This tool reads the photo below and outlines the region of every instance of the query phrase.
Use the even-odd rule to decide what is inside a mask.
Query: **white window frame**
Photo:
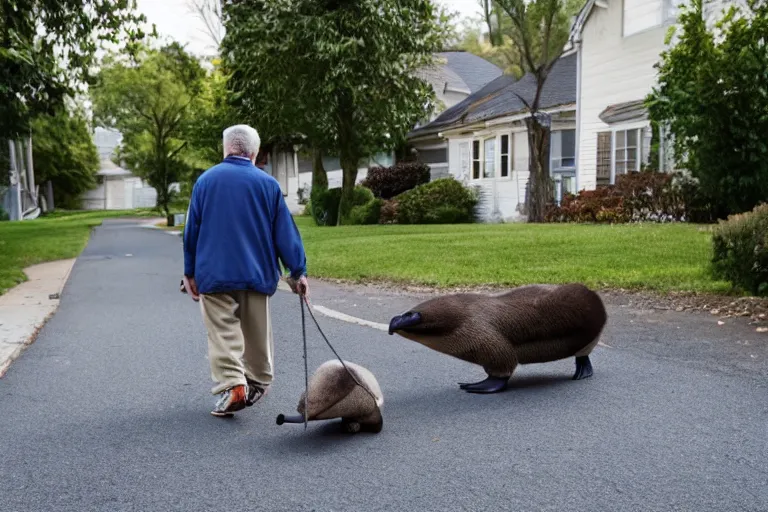
[[[636,145],[636,156],[635,169],[627,169],[627,173],[631,171],[640,171],[644,155],[642,151],[642,130],[649,125],[647,121],[638,122],[611,126],[610,130],[611,132],[611,157],[610,184],[615,184],[616,180],[616,133],[622,132],[636,131],[637,135]],[[625,144],[625,160],[627,147]]]
[[[499,178],[506,179],[511,177],[513,166],[512,166],[514,150],[513,148],[514,140],[514,133],[510,132],[505,132],[498,135],[499,143],[498,145],[499,149],[498,153],[499,163],[497,167],[499,171]],[[507,152],[503,153],[502,137],[507,137]],[[502,167],[502,157],[506,155],[507,161],[506,169]]]
[[[578,142],[576,139],[576,129],[575,128],[566,128],[550,131],[550,173],[571,173],[575,171],[577,166],[576,161],[576,149]],[[566,131],[573,132],[574,136],[573,166],[562,166],[563,155],[562,132]],[[552,139],[556,136],[560,139],[559,147],[560,151],[558,155],[556,156],[552,154],[552,146],[553,148]]]
[[[622,17],[621,28],[623,38],[631,37],[645,32],[674,24],[677,20],[677,14],[678,10],[677,5],[682,3],[689,4],[691,0],[660,0],[659,11],[656,12],[657,16],[657,20],[653,24],[627,34],[625,21],[626,19],[626,4],[627,0],[621,0]]]
[[[474,181],[510,179],[514,168],[514,133],[510,129],[492,134],[484,134],[475,136],[471,139],[470,150],[470,180]],[[485,176],[486,169],[485,148],[487,142],[493,140],[494,148],[494,156],[493,160],[494,172],[493,176]],[[501,140],[503,136],[508,136],[507,154],[507,164],[506,175],[502,176],[501,161]],[[479,161],[479,176],[475,179],[474,170],[474,163]],[[476,155],[474,148],[476,142],[479,147],[479,154]]]

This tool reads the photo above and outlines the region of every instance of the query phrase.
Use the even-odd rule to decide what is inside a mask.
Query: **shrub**
[[[711,213],[711,208],[700,192],[697,182],[681,172],[669,173],[649,171],[618,175],[616,185],[602,186],[594,190],[582,190],[576,195],[565,195],[560,206],[550,205],[546,215],[547,222],[586,222],[609,223],[644,222],[705,221]]]
[[[368,170],[368,175],[361,184],[372,191],[375,197],[385,199],[390,199],[402,193],[413,189],[418,186],[429,182],[430,178],[430,170],[428,165],[418,162],[408,162],[397,164],[391,167],[374,167]]]
[[[334,188],[332,189],[313,189],[310,194],[310,199],[309,208],[314,221],[319,226],[331,226],[336,225],[338,215],[338,211],[341,194],[341,188]]]
[[[577,195],[566,194],[561,202],[560,206],[550,205],[545,215],[545,222],[577,222],[582,223],[627,222],[629,218],[623,206],[623,198],[616,193],[614,186],[601,186],[594,190],[581,190]]]
[[[466,187],[458,181],[450,177],[440,179],[419,186],[398,196],[398,201],[396,217],[398,223],[405,224],[467,223],[475,222],[476,216],[476,209],[478,202],[478,196],[477,191]]]
[[[316,191],[314,189],[310,194],[310,199],[307,206],[315,222],[319,226],[335,226],[337,222],[342,189],[340,188],[329,189]],[[356,207],[366,206],[375,200],[373,193],[367,188],[360,186],[356,186],[353,192],[352,207],[349,216],[345,221],[347,223],[351,222]],[[355,214],[356,219],[363,218],[367,219],[372,213],[358,209]],[[372,204],[368,208],[376,208]],[[378,219],[378,212],[375,217]]]
[[[359,225],[378,224],[380,219],[381,211],[383,200],[378,198],[373,198],[368,203],[352,207],[346,224]]]
[[[768,204],[761,204],[749,212],[729,216],[726,221],[720,221],[714,232],[712,240],[713,246],[712,269],[715,277],[729,281],[733,286],[747,291],[754,295],[768,295]]]
[[[397,218],[398,202],[395,198],[391,200],[383,200],[383,203],[381,207],[380,213],[379,224],[391,224],[396,223]]]

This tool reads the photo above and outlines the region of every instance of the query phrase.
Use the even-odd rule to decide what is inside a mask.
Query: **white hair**
[[[257,155],[260,148],[260,138],[257,131],[249,125],[241,124],[228,127],[223,132],[224,157],[231,156],[241,156],[251,158]]]

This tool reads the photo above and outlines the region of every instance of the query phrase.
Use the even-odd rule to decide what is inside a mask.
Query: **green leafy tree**
[[[747,0],[744,9],[732,5],[711,30],[706,23],[707,1],[693,0],[688,8],[683,8],[679,17],[679,40],[663,53],[657,66],[659,74],[658,85],[649,96],[647,103],[651,119],[661,125],[666,125],[673,136],[674,158],[680,167],[688,170],[699,182],[701,189],[714,206],[714,216],[723,218],[730,214],[748,211],[768,197],[768,45],[768,3],[752,0]]]
[[[464,20],[456,42],[451,45],[451,49],[469,52],[485,59],[501,68],[505,74],[509,74],[519,78],[523,75],[524,64],[522,63],[521,56],[509,35],[511,22],[498,5],[487,5],[491,0],[482,0],[484,16],[480,18],[469,18]]]
[[[42,115],[32,121],[33,158],[36,181],[41,184],[50,181],[52,185],[56,204],[64,208],[75,209],[80,208],[80,195],[96,186],[96,173],[99,167],[99,156],[84,115],[78,108],[71,112],[64,108],[59,108],[54,115]]]
[[[3,78],[0,94],[0,138],[9,139],[28,134],[31,120],[41,114],[53,115],[64,106],[65,98],[75,96],[90,79],[95,54],[101,43],[125,44],[128,51],[132,51],[135,41],[145,36],[140,25],[146,21],[145,16],[135,14],[135,1],[123,0],[4,0],[0,6],[0,40],[0,74]]]
[[[190,55],[176,42],[158,49],[143,48],[133,60],[121,54],[113,54],[106,57],[96,83],[92,90],[95,117],[101,125],[118,129],[123,135],[123,141],[119,153],[133,171],[148,181],[158,194],[158,205],[168,214],[172,195],[169,187],[172,183],[180,181],[189,168],[182,152],[188,144],[184,131],[185,125],[191,114],[191,106],[196,97],[203,92],[205,72],[198,61]]]
[[[519,97],[531,115],[525,119],[528,134],[529,158],[529,178],[526,208],[530,222],[544,222],[546,208],[554,196],[554,188],[549,169],[549,143],[551,126],[546,115],[540,111],[541,93],[551,70],[562,54],[568,39],[571,19],[581,6],[582,2],[575,0],[483,0],[483,5],[492,43],[498,46],[508,40],[519,56],[521,72],[532,74],[537,87],[533,98]]]
[[[445,34],[445,19],[430,0],[245,0],[225,4],[222,15],[226,33],[222,43],[222,54],[232,75],[230,87],[239,113],[269,139],[305,140],[316,150],[339,155],[343,171],[342,192],[337,224],[343,222],[351,207],[359,162],[368,155],[397,146],[420,118],[434,106],[434,94],[429,84],[416,76],[416,69],[432,63],[433,52],[441,50]]]
[[[227,77],[224,73],[220,64],[220,60],[215,58],[212,62],[213,67],[204,78],[200,92],[193,99],[182,127],[184,137],[188,144],[181,156],[190,172],[184,181],[182,192],[187,198],[191,193],[191,188],[200,174],[212,166],[220,162],[223,156],[223,131],[227,127],[240,122],[234,109],[228,102]]]

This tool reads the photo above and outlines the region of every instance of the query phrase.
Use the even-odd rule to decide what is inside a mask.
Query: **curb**
[[[66,272],[60,280],[60,283],[56,290],[55,295],[51,294],[50,298],[57,301],[51,310],[40,320],[35,324],[32,333],[28,335],[23,339],[15,344],[19,345],[7,356],[5,360],[0,361],[0,380],[4,377],[11,366],[26,350],[30,346],[37,340],[40,332],[47,323],[56,313],[61,303],[61,297],[64,289],[69,280],[72,270],[77,262],[75,257]],[[46,263],[54,263],[54,261]]]

